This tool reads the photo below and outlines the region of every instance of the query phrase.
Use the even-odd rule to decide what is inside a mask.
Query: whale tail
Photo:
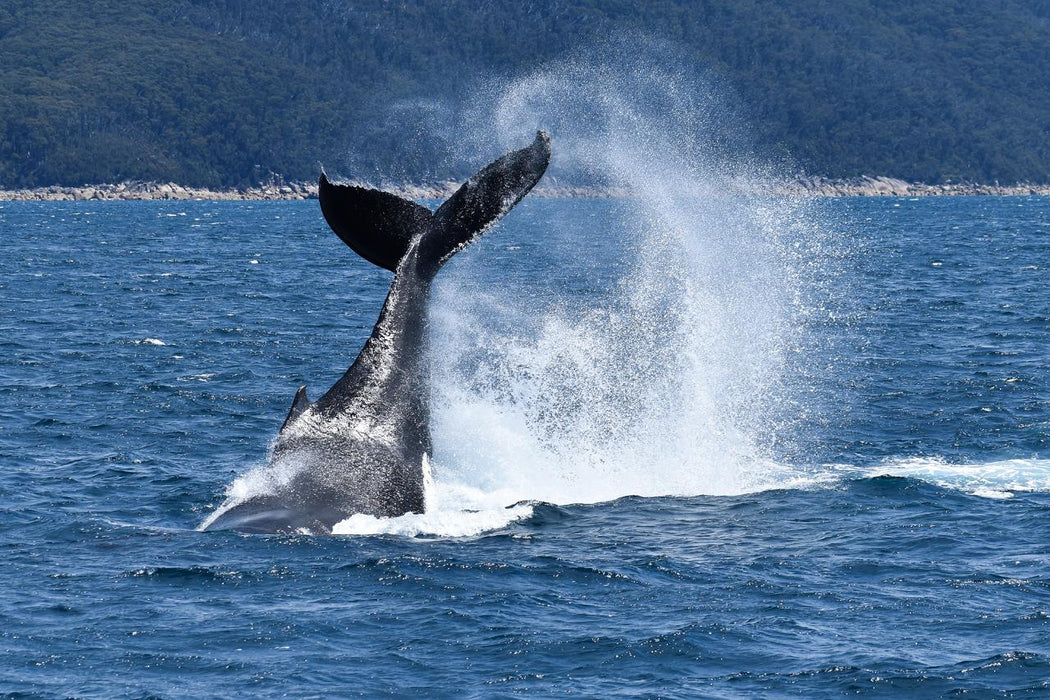
[[[419,257],[421,270],[432,275],[453,255],[474,241],[508,212],[529,192],[542,176],[548,166],[551,154],[550,141],[547,133],[539,132],[530,146],[508,153],[487,166],[469,179],[435,212],[420,243]]]
[[[394,271],[414,237],[426,229],[432,218],[432,213],[428,208],[386,192],[358,186],[331,183],[323,169],[319,181],[318,195],[323,215],[331,228],[347,245],[365,259],[380,267]]]
[[[476,173],[433,213],[427,208],[389,193],[356,186],[331,183],[322,170],[319,183],[319,198],[323,215],[334,232],[350,247],[367,260],[394,272],[415,238],[420,235],[418,262],[420,270],[425,276],[433,276],[445,261],[475,240],[504,215],[527,194],[543,175],[551,157],[550,139],[546,133],[538,132],[534,142],[526,147],[506,154]]]

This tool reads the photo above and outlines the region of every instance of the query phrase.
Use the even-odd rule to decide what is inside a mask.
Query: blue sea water
[[[17,696],[377,696],[640,695],[680,697],[883,695],[1045,696],[1050,680],[1050,198],[830,199],[772,216],[758,203],[711,205],[698,218],[644,219],[627,200],[527,199],[498,227],[442,271],[433,308],[434,491],[427,514],[385,521],[355,519],[334,536],[249,536],[196,529],[236,488],[251,488],[296,388],[305,383],[316,397],[340,376],[370,332],[390,278],[357,258],[327,230],[314,202],[0,202],[0,576],[0,693]],[[679,231],[677,260],[661,237],[637,235],[666,225]],[[747,243],[756,225],[768,246]]]

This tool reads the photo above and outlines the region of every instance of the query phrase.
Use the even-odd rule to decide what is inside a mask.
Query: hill
[[[761,151],[790,155],[810,173],[839,178],[876,173],[916,181],[1050,182],[1050,3],[1046,0],[916,3],[905,0],[709,0],[639,3],[623,0],[552,0],[548,2],[329,0],[175,0],[165,3],[7,0],[0,11],[0,188],[139,179],[213,187],[245,186],[275,178],[312,179],[319,161],[411,179],[430,177],[435,155],[423,139],[406,150],[404,130],[389,129],[389,105],[421,99],[459,105],[484,76],[514,76],[620,30],[634,30],[675,44],[687,65],[730,86]]]

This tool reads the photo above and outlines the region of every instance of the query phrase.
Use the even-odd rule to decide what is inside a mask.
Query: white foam
[[[198,374],[179,377],[178,376],[177,381],[184,382],[193,381],[204,382],[208,382],[211,378],[215,376],[215,373],[202,373]]]
[[[1019,459],[1003,460],[980,463],[951,463],[943,459],[935,458],[911,458],[892,461],[874,468],[867,469],[865,475],[870,477],[886,475],[911,477],[929,482],[944,488],[948,488],[987,498],[1010,498],[1014,492],[1050,492],[1050,459]]]
[[[370,535],[387,534],[409,537],[424,536],[447,537],[471,537],[502,528],[514,522],[530,517],[534,506],[514,500],[513,494],[505,490],[487,491],[463,484],[434,482],[431,475],[431,466],[428,459],[424,464],[426,513],[412,514],[391,518],[378,518],[367,515],[356,515],[335,525],[332,534],[347,535]]]
[[[1002,500],[1012,498],[1013,492],[982,488],[974,491],[970,494],[972,495],[985,498]]]
[[[146,338],[135,342],[139,345],[143,344],[157,346],[163,346],[167,345],[164,341],[156,338]]]
[[[369,515],[357,514],[333,526],[333,535],[395,535],[407,537],[414,537],[422,535],[442,537],[471,537],[502,528],[513,522],[530,517],[534,511],[532,505],[522,504],[506,508],[478,511],[437,510],[421,514],[410,514],[393,518],[378,518]]]

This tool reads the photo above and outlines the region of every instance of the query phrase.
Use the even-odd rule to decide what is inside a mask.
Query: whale
[[[355,360],[337,382],[315,401],[310,401],[305,386],[299,388],[275,440],[262,476],[265,488],[248,497],[232,495],[202,523],[200,530],[229,530],[257,534],[273,533],[330,534],[335,524],[357,514],[388,518],[425,511],[425,488],[431,451],[426,354],[427,305],[435,275],[449,259],[481,236],[518,203],[539,182],[551,159],[549,135],[540,131],[530,145],[503,155],[468,179],[436,211],[384,191],[331,182],[322,169],[317,190],[322,215],[335,234],[362,258],[395,274],[374,328]]]

